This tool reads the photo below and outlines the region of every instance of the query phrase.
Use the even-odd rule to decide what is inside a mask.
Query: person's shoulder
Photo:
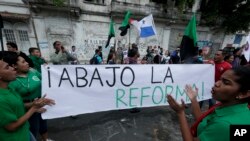
[[[30,68],[28,72],[29,75],[33,75],[40,74],[36,69],[32,68]]]
[[[226,122],[220,121],[218,122],[216,121],[212,122],[211,121],[209,125],[208,125],[203,129],[202,130],[198,136],[199,139],[202,140],[216,141],[225,140],[229,140],[229,136],[230,132],[229,133],[230,123],[225,121]],[[221,136],[218,136],[219,135]]]
[[[228,69],[232,68],[232,65],[226,61],[223,62],[223,63],[225,67],[229,68]]]
[[[20,87],[21,86],[17,80],[17,79],[12,81],[8,84],[8,88],[14,90],[18,87]]]

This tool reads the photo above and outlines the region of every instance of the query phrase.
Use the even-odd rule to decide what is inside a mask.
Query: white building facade
[[[173,50],[180,45],[184,30],[188,22],[192,15],[191,9],[184,15],[179,15],[172,0],[168,0],[168,8],[164,7],[162,4],[154,2],[153,0],[81,0],[65,0],[64,5],[62,6],[57,6],[50,0],[0,0],[0,13],[4,19],[3,40],[5,44],[8,41],[16,42],[20,49],[21,50],[27,53],[29,47],[40,47],[43,57],[48,60],[50,52],[54,52],[53,46],[53,42],[58,40],[62,42],[63,46],[69,49],[74,45],[76,48],[80,61],[86,63],[94,54],[94,50],[99,46],[103,46],[104,55],[109,50],[104,48],[108,37],[109,27],[111,16],[115,23],[115,29],[116,37],[111,40],[111,46],[128,48],[129,43],[138,43],[141,55],[145,54],[147,46],[160,46],[167,50]],[[120,31],[118,29],[122,21],[127,10],[128,10],[132,13],[131,18],[139,20],[148,15],[153,14],[155,26],[157,31],[157,35],[149,38],[141,39],[137,38],[136,30],[132,26],[126,36],[123,37],[119,35]],[[202,27],[198,24],[197,28],[198,36],[198,40],[202,42],[211,42],[212,44],[213,51],[223,47],[227,44],[228,39],[223,32],[214,34],[208,27]],[[197,23],[199,23],[200,16],[198,12],[197,17]]]

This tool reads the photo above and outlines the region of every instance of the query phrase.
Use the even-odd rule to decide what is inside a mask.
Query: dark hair
[[[53,47],[55,47],[57,42],[61,42],[60,41],[56,41],[53,43]]]
[[[128,57],[134,57],[139,54],[138,49],[139,48],[131,48],[133,49],[129,49],[128,53]]]
[[[133,43],[132,46],[132,48],[138,48],[137,45],[138,44]]]
[[[95,55],[96,54],[101,51],[98,49],[96,49],[95,51]]]
[[[35,50],[40,50],[38,48],[32,47],[30,48],[29,49],[29,54],[33,53]]]
[[[111,59],[112,61],[114,54],[115,56],[115,52],[111,52],[108,54],[107,63],[108,64]]]
[[[227,60],[232,56],[234,55],[230,54],[228,56],[227,54],[224,58],[225,62]]]
[[[198,53],[199,52],[198,54],[201,55],[203,51],[202,49],[199,49]]]
[[[235,75],[239,77],[238,78],[236,81],[240,86],[240,92],[246,92],[250,90],[250,66],[239,66],[241,67],[237,67],[232,69]]]
[[[18,49],[17,44],[13,42],[7,42],[6,45],[8,45],[12,47],[12,48],[16,48],[17,51]]]
[[[225,51],[222,49],[218,49],[220,50],[216,50],[222,52],[222,56],[226,57],[225,56],[227,55]]]
[[[236,53],[242,48],[236,48],[235,50],[234,48],[233,54],[236,55]]]
[[[8,51],[0,51],[0,59],[9,64],[9,66],[13,66],[11,65],[16,64],[18,58],[18,54],[16,52]]]

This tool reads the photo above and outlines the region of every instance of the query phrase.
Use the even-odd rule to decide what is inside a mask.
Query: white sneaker
[[[45,140],[48,141],[55,141],[51,139],[50,139]]]

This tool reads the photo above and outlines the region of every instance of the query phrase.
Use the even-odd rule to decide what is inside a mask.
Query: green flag
[[[115,36],[114,23],[112,19],[111,20],[109,29],[109,33],[107,42],[105,46],[105,48],[109,46],[110,41],[112,37],[116,37]]]
[[[123,36],[125,36],[127,33],[128,28],[130,28],[129,21],[131,15],[130,11],[127,11],[126,15],[125,16],[121,26],[120,25],[119,30],[121,30],[121,31],[120,35]]]
[[[185,35],[189,37],[189,38],[193,39],[194,44],[195,46],[197,42],[197,38],[196,23],[196,18],[195,13],[192,17],[192,18],[189,23],[185,30],[184,36]]]
[[[188,24],[185,30],[180,47],[180,54],[181,60],[191,60],[189,59],[193,57],[197,54],[198,50],[197,45],[196,47],[197,39],[196,22],[196,18],[195,14],[194,14]]]

